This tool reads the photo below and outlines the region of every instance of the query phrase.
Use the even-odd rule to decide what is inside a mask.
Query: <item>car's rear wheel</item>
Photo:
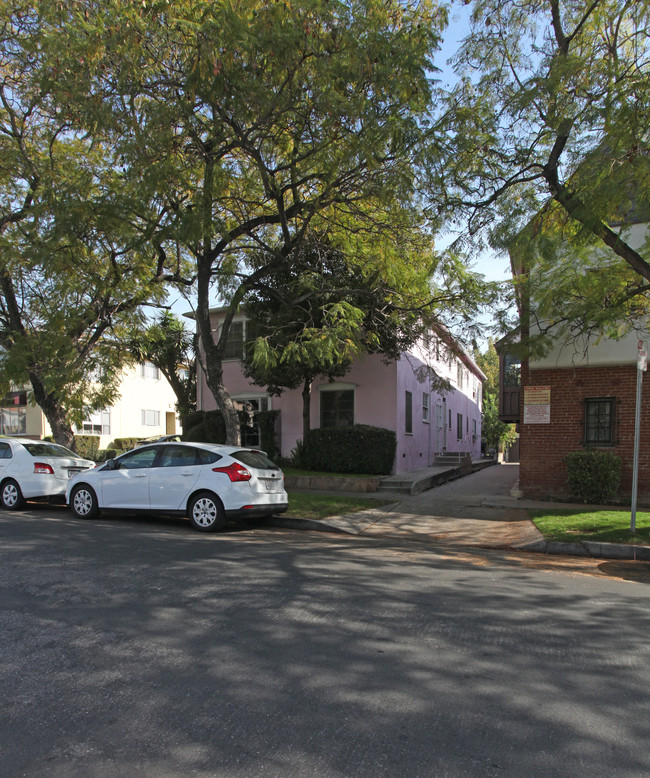
[[[0,492],[0,500],[2,507],[8,510],[18,510],[24,507],[25,501],[21,489],[17,482],[12,479],[7,479],[2,485]]]
[[[77,518],[88,519],[92,519],[99,515],[99,509],[96,494],[92,488],[84,484],[81,484],[74,487],[71,493],[69,505],[72,512]]]
[[[188,514],[191,525],[196,529],[200,531],[207,532],[215,531],[222,528],[226,522],[224,510],[220,500],[217,496],[210,492],[200,492],[191,499],[188,509]]]

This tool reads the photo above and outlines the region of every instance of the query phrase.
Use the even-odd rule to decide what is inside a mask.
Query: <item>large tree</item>
[[[59,92],[65,83],[80,84],[88,91],[87,108],[102,122],[119,133],[123,169],[157,188],[159,201],[166,203],[168,220],[157,241],[162,252],[174,249],[193,259],[197,294],[196,317],[209,387],[225,417],[228,441],[239,442],[239,419],[223,382],[222,358],[233,315],[250,290],[289,265],[310,229],[335,232],[345,254],[388,277],[418,263],[417,245],[408,242],[422,216],[416,205],[417,158],[427,127],[433,57],[447,11],[432,0],[406,4],[397,0],[314,0],[181,0],[138,4],[113,2],[78,2],[66,8],[59,41],[60,62],[50,83]],[[213,333],[209,306],[217,295],[230,306],[219,333]]]
[[[634,324],[640,310],[647,311],[650,282],[650,253],[648,245],[629,224],[647,218],[650,195],[650,158],[648,130],[650,123],[650,4],[647,0],[540,0],[474,0],[471,28],[456,60],[459,80],[449,100],[450,149],[442,167],[437,169],[456,193],[448,205],[465,212],[472,233],[488,228],[493,245],[507,248],[518,234],[517,260],[526,272],[536,266],[530,281],[540,317],[552,325],[565,321],[568,327],[596,323],[596,331],[616,334]]]
[[[42,78],[55,67],[59,57],[46,44],[52,21],[46,17],[56,4],[44,2],[42,10],[29,3],[4,4],[0,32],[0,288],[0,375],[4,381],[29,388],[31,399],[42,408],[56,440],[73,448],[73,424],[81,422],[87,412],[106,406],[115,397],[118,375],[125,354],[114,344],[137,319],[140,304],[160,300],[164,262],[150,242],[162,209],[153,205],[147,209],[131,207],[140,195],[119,170],[119,161],[105,135],[88,133],[93,123],[79,112],[86,94],[69,92],[68,100],[54,100]]]
[[[310,393],[312,381],[319,376],[333,378],[345,375],[356,357],[363,353],[380,353],[388,360],[396,360],[422,333],[426,325],[426,314],[419,308],[422,303],[427,311],[430,307],[429,272],[422,274],[419,291],[411,282],[407,290],[391,287],[376,273],[369,277],[339,250],[334,249],[325,236],[313,236],[291,256],[291,265],[252,291],[246,299],[246,313],[257,339],[247,344],[243,361],[245,375],[274,394],[281,394],[284,390],[302,387],[303,405],[303,441],[310,429]]]

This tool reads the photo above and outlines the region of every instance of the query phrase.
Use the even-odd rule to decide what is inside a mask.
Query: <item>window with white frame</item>
[[[430,423],[430,395],[423,392],[422,397],[422,419],[424,423]]]
[[[0,408],[0,434],[26,434],[26,407],[14,407],[10,406]]]
[[[154,365],[150,362],[147,361],[140,364],[139,369],[139,375],[144,378],[159,380],[160,378],[160,371],[158,367]]]
[[[141,412],[141,422],[143,426],[160,426],[160,410],[149,410],[143,409]]]
[[[459,388],[463,388],[463,378],[464,372],[463,367],[461,362],[459,361],[457,364],[457,384]]]
[[[110,409],[106,409],[89,415],[77,429],[81,434],[98,435],[111,435],[111,418]]]
[[[412,434],[413,430],[413,416],[412,412],[413,410],[412,393],[408,391],[405,391],[405,434]]]
[[[472,423],[472,435],[474,442],[477,438],[477,420],[473,418]]]

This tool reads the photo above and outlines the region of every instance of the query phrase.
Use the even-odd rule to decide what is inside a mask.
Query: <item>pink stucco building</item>
[[[333,382],[326,379],[314,380],[311,390],[311,428],[364,423],[396,431],[397,445],[394,473],[399,473],[431,465],[436,454],[460,452],[479,457],[481,450],[481,426],[482,386],[485,376],[471,358],[445,333],[431,333],[427,340],[402,356],[400,360],[386,365],[378,355],[367,355],[357,360],[345,376]],[[269,396],[263,388],[251,384],[242,372],[240,358],[246,337],[246,319],[242,313],[233,322],[224,363],[224,382],[233,400],[249,403],[255,410],[279,410],[280,454],[288,457],[302,435],[302,390],[287,391],[279,397]],[[216,402],[207,385],[203,371],[198,372],[198,409],[215,410]],[[449,381],[450,390],[436,390],[432,374]],[[215,334],[218,334],[223,309],[212,310]],[[247,445],[256,445],[254,429],[248,433]]]

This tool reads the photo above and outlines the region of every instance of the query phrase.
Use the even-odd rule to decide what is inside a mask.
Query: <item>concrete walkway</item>
[[[594,543],[548,543],[529,518],[527,509],[550,506],[554,508],[569,507],[559,503],[545,503],[516,499],[519,465],[505,463],[483,469],[412,496],[384,492],[376,496],[389,503],[376,508],[318,521],[275,517],[272,524],[280,526],[339,532],[362,536],[389,537],[455,546],[520,549],[548,553],[578,555],[605,558],[650,560],[650,547]]]

